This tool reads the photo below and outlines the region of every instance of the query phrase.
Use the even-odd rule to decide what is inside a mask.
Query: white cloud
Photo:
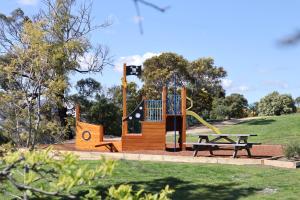
[[[286,89],[290,86],[285,82],[283,81],[273,80],[267,80],[263,82],[263,85],[270,86],[268,87],[273,87],[282,89]]]
[[[236,86],[232,80],[228,79],[222,79],[221,83],[222,87],[230,93],[242,93],[247,92],[251,89],[248,86],[244,85],[240,85]]]
[[[145,60],[155,56],[157,56],[161,54],[159,53],[148,52],[142,55],[134,55],[121,57],[116,61],[115,66],[115,70],[119,72],[122,72],[123,68],[123,63],[126,63],[128,65],[142,65]]]
[[[232,87],[233,81],[229,79],[222,79],[221,84],[224,89],[230,89]]]
[[[248,86],[242,85],[235,88],[235,90],[236,92],[241,93],[249,91],[250,89]]]
[[[18,3],[24,5],[36,5],[38,2],[38,0],[18,0]]]

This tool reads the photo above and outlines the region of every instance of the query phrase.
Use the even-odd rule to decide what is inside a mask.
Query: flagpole
[[[123,72],[122,85],[123,101],[123,112],[122,129],[122,136],[126,135],[128,131],[128,124],[127,120],[123,120],[127,117],[127,88],[126,71],[126,63],[124,63],[123,66]]]

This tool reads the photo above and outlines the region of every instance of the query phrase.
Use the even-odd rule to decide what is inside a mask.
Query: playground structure
[[[127,84],[126,75],[141,75],[141,66],[127,66],[124,63],[123,70],[122,88],[123,96],[123,106],[122,129],[122,133],[121,140],[104,139],[104,129],[102,125],[96,125],[83,122],[80,121],[80,107],[76,105],[76,140],[75,145],[78,150],[93,150],[126,151],[151,150],[166,150],[166,135],[167,131],[174,131],[174,150],[176,150],[178,143],[178,147],[181,151],[186,149],[186,127],[187,129],[186,119],[188,115],[195,117],[198,121],[209,128],[217,134],[221,133],[218,129],[207,122],[194,112],[190,110],[193,106],[193,101],[186,96],[186,88],[184,87],[180,88],[180,95],[175,85],[173,94],[168,93],[168,87],[163,87],[161,99],[155,100],[143,99],[134,110],[133,112],[128,115],[127,110]],[[128,127],[128,122],[136,122],[140,124],[140,132],[129,132]],[[190,101],[190,107],[186,109],[187,101]],[[179,138],[176,138],[176,132],[179,132]]]

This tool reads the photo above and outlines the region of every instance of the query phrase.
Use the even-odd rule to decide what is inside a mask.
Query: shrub
[[[291,142],[285,146],[284,151],[284,155],[289,159],[300,159],[300,143],[298,142],[293,141]]]
[[[258,109],[259,115],[266,115],[270,116],[275,115],[288,114],[296,112],[296,108],[295,103],[293,99],[290,95],[281,95],[277,92],[274,92],[266,96],[261,99],[258,105]]]
[[[68,199],[94,199],[102,199],[98,190],[94,189],[93,184],[95,182],[100,183],[101,181],[105,181],[105,177],[111,174],[115,165],[115,161],[111,160],[107,160],[103,158],[101,163],[95,166],[91,166],[87,164],[83,165],[79,162],[78,157],[70,153],[54,153],[49,147],[47,150],[27,151],[22,152],[18,151],[6,153],[5,156],[0,159],[0,194],[10,195],[18,199],[29,199],[33,198],[40,199]],[[131,186],[125,185],[120,185],[117,187],[111,186],[103,199],[139,199],[168,200],[172,190],[167,186],[157,194],[148,194],[141,190],[136,193],[132,191]],[[7,187],[10,183],[16,190],[11,191],[11,188]]]

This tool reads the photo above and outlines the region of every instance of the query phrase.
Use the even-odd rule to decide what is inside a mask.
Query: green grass
[[[236,199],[298,199],[300,195],[300,170],[290,170],[253,166],[211,165],[213,164],[195,164],[144,162],[130,161],[121,161],[112,178],[108,180],[114,184],[127,183],[132,184],[136,186],[145,188],[146,191],[153,192],[158,192],[163,187],[168,184],[171,188],[175,189],[173,199],[218,199],[222,200],[229,199],[233,200]],[[277,190],[276,194],[264,194],[262,191],[266,188]]]
[[[284,115],[282,116],[266,117],[262,119],[257,119],[242,123],[231,127],[227,127],[222,130],[225,133],[254,133],[259,136],[253,138],[253,141],[260,142],[267,144],[285,144],[291,141],[296,141],[300,142],[300,113],[296,114]]]
[[[250,200],[263,199],[269,200],[274,199],[299,199],[300,193],[300,170],[290,170],[256,166],[242,166],[224,165],[202,164],[165,163],[151,162],[125,161],[119,161],[112,177],[104,179],[103,182],[98,182],[93,184],[96,189],[103,193],[112,185],[117,185],[126,183],[134,186],[134,189],[144,188],[148,192],[154,193],[160,191],[166,184],[176,191],[171,198],[180,200],[185,199],[228,200],[246,199]],[[100,161],[81,161],[93,165]],[[81,187],[80,195],[84,194],[86,189]],[[5,198],[0,196],[0,200]]]
[[[223,128],[221,131],[222,133],[241,134],[247,134],[251,133],[259,135],[256,137],[251,137],[251,142],[260,142],[264,144],[285,144],[291,141],[296,141],[300,142],[300,113],[295,114],[286,115],[270,117],[265,117],[261,119],[255,119],[235,125]],[[193,136],[189,135],[186,140],[189,142],[197,141],[197,136]],[[168,141],[173,141],[173,137],[168,137]]]

